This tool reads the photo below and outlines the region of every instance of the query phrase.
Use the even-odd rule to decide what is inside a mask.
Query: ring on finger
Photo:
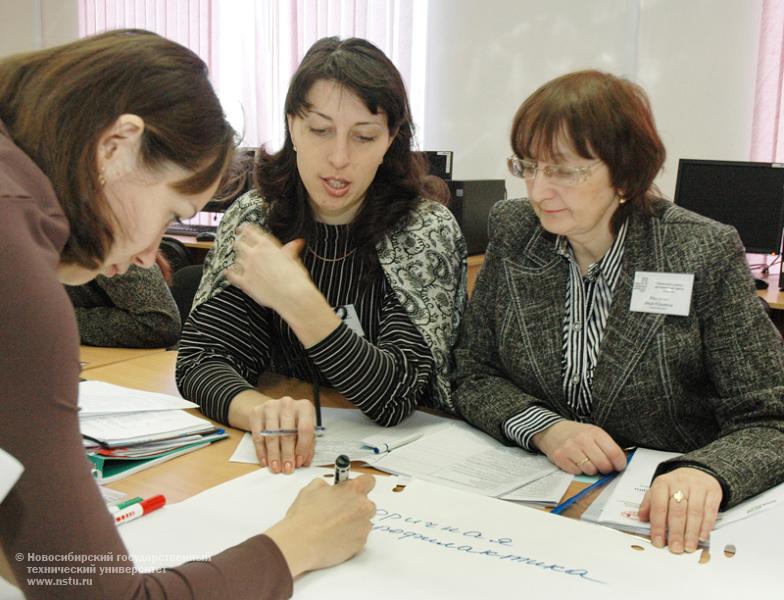
[[[688,498],[686,498],[685,494],[679,489],[675,491],[671,497],[671,499],[675,501],[676,503],[680,503],[685,500],[688,501]]]
[[[585,464],[589,462],[590,462],[590,458],[586,457],[580,461],[575,464],[579,467],[580,467]]]

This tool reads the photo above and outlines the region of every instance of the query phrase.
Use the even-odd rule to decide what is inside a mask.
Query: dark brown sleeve
[[[206,561],[188,563],[160,574],[142,575],[134,572],[125,548],[93,480],[81,442],[77,420],[78,358],[78,333],[71,305],[55,274],[60,250],[48,242],[47,230],[58,227],[28,199],[0,198],[0,347],[0,446],[19,460],[26,467],[22,477],[0,506],[0,539],[6,556],[26,598],[113,598],[286,598],[292,594],[292,579],[277,545],[261,534]],[[125,572],[100,576],[101,565]]]

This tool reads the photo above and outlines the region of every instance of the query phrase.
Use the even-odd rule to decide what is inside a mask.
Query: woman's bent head
[[[173,218],[191,216],[210,197],[232,154],[235,136],[207,77],[206,64],[190,50],[148,31],[116,30],[54,48],[13,56],[0,62],[0,117],[17,145],[41,168],[52,184],[70,224],[71,234],[62,256],[63,263],[78,271],[123,272],[131,262],[146,263],[168,222]]]

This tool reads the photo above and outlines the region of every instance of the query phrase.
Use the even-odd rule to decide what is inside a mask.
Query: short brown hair
[[[613,217],[612,226],[615,232],[632,209],[650,215],[655,188],[653,182],[665,161],[666,151],[656,129],[648,97],[639,85],[607,73],[591,70],[567,74],[546,83],[525,100],[516,113],[511,132],[511,144],[516,156],[541,159],[552,158],[556,153],[557,144],[562,138],[570,141],[577,154],[585,158],[599,158],[608,166],[613,187],[623,192],[627,202],[621,205]]]
[[[206,65],[197,55],[183,46],[150,32],[139,30],[115,30],[61,46],[14,56],[0,61],[0,116],[15,142],[46,174],[69,221],[71,232],[61,260],[93,269],[99,266],[113,242],[117,222],[102,192],[95,158],[100,135],[123,113],[137,114],[145,123],[140,153],[140,162],[151,170],[170,162],[194,173],[176,185],[178,191],[188,194],[203,192],[222,174],[232,154],[235,135],[208,80]]]

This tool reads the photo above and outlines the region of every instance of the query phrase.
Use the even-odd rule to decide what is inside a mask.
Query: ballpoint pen
[[[263,437],[268,437],[290,435],[296,435],[300,432],[296,429],[272,429],[268,430],[263,430],[255,434],[255,435]],[[315,426],[315,435],[319,438],[323,434],[326,428],[322,426]]]
[[[622,473],[617,471],[603,476],[589,486],[560,503],[551,510],[551,514],[561,514],[592,491],[605,485]],[[624,452],[627,453],[627,464],[633,457],[636,447],[624,448]]]

